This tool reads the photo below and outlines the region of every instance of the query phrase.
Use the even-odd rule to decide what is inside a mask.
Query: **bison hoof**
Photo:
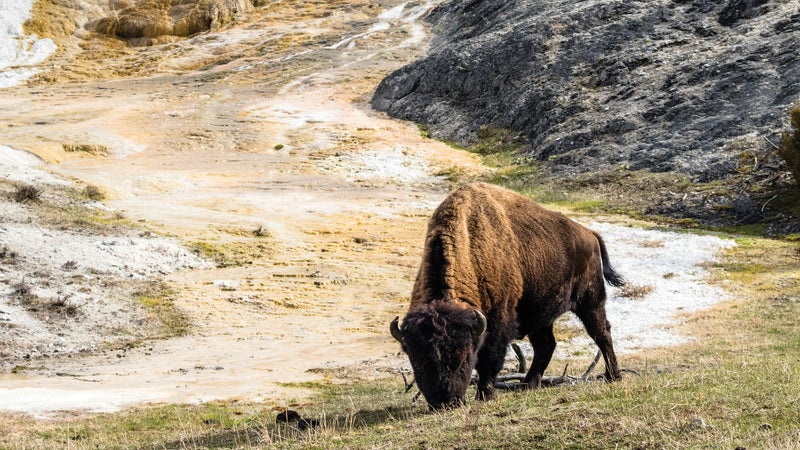
[[[613,374],[607,372],[601,377],[604,381],[608,382],[612,382],[617,381],[621,379],[621,375],[619,373]]]
[[[476,394],[476,400],[481,401],[486,401],[493,400],[495,396],[494,390],[490,388],[488,389],[479,389]]]

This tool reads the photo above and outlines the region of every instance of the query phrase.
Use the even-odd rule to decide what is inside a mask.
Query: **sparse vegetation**
[[[796,103],[789,112],[792,131],[783,131],[782,137],[778,153],[786,163],[789,170],[792,174],[796,182],[800,184],[800,103]]]
[[[13,193],[10,194],[10,199],[18,203],[36,202],[40,200],[41,194],[42,193],[40,189],[32,185],[28,184],[20,184]]]
[[[262,225],[258,225],[253,231],[253,235],[256,237],[271,237],[271,234],[269,230],[266,226]]]
[[[122,228],[130,229],[137,226],[125,218],[125,213],[121,211],[110,211],[103,209],[87,207],[82,200],[89,196],[85,190],[62,190],[54,192],[54,197],[37,202],[37,206],[32,212],[45,224],[64,230],[85,230],[103,234],[111,232],[115,229]]]
[[[440,177],[444,177],[448,181],[452,183],[457,183],[465,177],[466,172],[462,167],[452,166],[447,168],[442,169],[433,174],[435,176]]]
[[[0,260],[5,264],[13,263],[17,259],[18,255],[16,251],[10,250],[7,246],[3,245],[0,248]]]
[[[11,297],[16,299],[21,302],[29,303],[33,299],[32,286],[23,279],[19,282],[12,285]]]
[[[106,146],[98,144],[72,144],[66,143],[61,145],[65,152],[72,153],[82,153],[94,156],[107,156],[111,154],[110,150]]]
[[[418,129],[421,137],[424,138],[430,138],[430,133],[428,129],[424,124],[418,123],[417,126]]]
[[[43,307],[49,311],[57,313],[64,316],[66,318],[76,318],[79,314],[79,307],[74,303],[69,301],[69,296],[60,296],[45,303]]]
[[[132,294],[135,301],[144,307],[147,312],[148,321],[158,325],[157,335],[153,338],[165,338],[178,336],[182,336],[188,332],[190,325],[188,316],[175,305],[174,300],[175,293],[169,286],[162,282],[152,282],[145,285],[140,289]]]
[[[203,257],[211,260],[219,267],[233,267],[251,264],[256,260],[271,255],[269,244],[260,239],[255,241],[251,239],[246,241],[238,240],[223,243],[218,240],[209,240],[197,241],[189,243],[189,247],[197,254]],[[244,231],[244,236],[267,238],[271,236],[268,230],[261,228],[261,236],[257,235],[258,229],[250,232]]]
[[[95,201],[100,201],[106,198],[101,190],[97,187],[93,185],[87,185],[83,190],[83,195],[89,199]]]
[[[645,297],[654,291],[654,286],[650,285],[640,285],[628,282],[621,287],[617,289],[615,294],[620,297],[635,299],[641,299]]]
[[[524,139],[519,134],[507,129],[498,127],[494,125],[482,125],[478,131],[478,139],[476,143],[469,147],[469,151],[483,155],[488,155],[498,153],[518,153],[525,143]]]

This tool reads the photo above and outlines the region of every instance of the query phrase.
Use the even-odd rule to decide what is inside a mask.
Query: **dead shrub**
[[[651,241],[648,241],[642,242],[638,245],[643,248],[660,248],[664,247],[664,245],[663,241],[660,241],[655,240]]]
[[[96,156],[107,156],[111,154],[110,150],[106,146],[98,144],[70,144],[66,143],[61,145],[65,152],[72,153],[83,153]]]
[[[50,311],[65,315],[68,318],[74,318],[79,314],[79,310],[78,306],[68,301],[70,296],[61,296],[47,302],[44,306]]]
[[[33,293],[32,286],[23,279],[23,280],[11,286],[12,288],[11,295],[10,293],[11,298],[15,299],[22,305],[26,307],[30,307],[35,305],[38,299]]]
[[[91,185],[87,185],[83,190],[83,195],[91,200],[96,201],[104,200],[105,196],[101,190],[95,186]]]
[[[18,186],[14,192],[10,194],[10,198],[14,201],[18,203],[37,202],[40,198],[41,194],[41,190],[34,186],[26,184]]]
[[[10,250],[7,246],[3,245],[4,246],[0,246],[0,259],[5,263],[13,263],[13,261],[17,259],[18,255],[17,252]]]
[[[30,285],[23,280],[18,283],[12,284],[12,288],[11,297],[21,297],[30,295],[32,289]]]
[[[256,229],[252,231],[252,234],[256,237],[270,237],[271,235],[270,231],[268,230],[266,226],[262,225],[259,225]]]
[[[621,297],[635,299],[641,299],[654,291],[654,286],[650,285],[638,285],[630,282],[626,282],[621,288],[617,289],[616,296]]]

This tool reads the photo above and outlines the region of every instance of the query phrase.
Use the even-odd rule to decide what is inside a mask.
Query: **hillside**
[[[722,2],[705,0],[609,1],[478,0],[469,2],[445,1],[427,17],[437,35],[427,56],[394,72],[378,86],[371,105],[393,116],[425,124],[432,136],[466,144],[474,143],[481,127],[488,125],[517,132],[525,141],[525,152],[561,176],[594,171],[635,171],[684,173],[692,183],[730,182],[733,191],[721,200],[691,202],[680,207],[666,194],[652,203],[664,204],[647,212],[677,217],[696,217],[706,222],[749,223],[786,220],[762,209],[765,201],[785,187],[788,181],[769,141],[778,142],[780,130],[788,124],[788,107],[800,97],[800,60],[795,55],[800,36],[800,9],[795,2],[771,0],[733,0]]]

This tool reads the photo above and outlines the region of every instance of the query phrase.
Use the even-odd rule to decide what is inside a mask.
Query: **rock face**
[[[254,6],[251,0],[141,0],[137,1],[117,0],[114,14],[98,21],[93,27],[96,31],[129,40],[133,45],[149,45],[162,43],[213,29],[231,21],[235,14],[250,11]]]
[[[425,124],[434,136],[469,144],[483,124],[510,129],[526,136],[531,156],[551,161],[558,170],[573,172],[618,167],[687,173],[701,181],[725,178],[736,168],[740,140],[762,141],[761,136],[776,138],[778,131],[787,125],[789,105],[800,99],[800,7],[795,0],[453,0],[442,3],[427,18],[437,34],[426,58],[395,71],[380,84],[372,100],[373,106],[391,115]]]

